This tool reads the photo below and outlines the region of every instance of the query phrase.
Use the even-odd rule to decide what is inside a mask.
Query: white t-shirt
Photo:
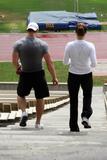
[[[91,72],[92,72],[92,67],[93,69],[96,65],[97,64],[96,55],[95,47],[93,43],[83,40],[74,40],[76,41],[68,42],[65,48],[64,59],[64,64],[69,65],[69,72],[76,74],[87,74]]]

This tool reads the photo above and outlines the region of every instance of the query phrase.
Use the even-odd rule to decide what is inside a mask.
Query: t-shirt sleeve
[[[20,49],[20,45],[19,41],[16,41],[13,46],[13,53],[18,52],[19,54],[20,51],[19,47]]]
[[[48,44],[46,42],[42,42],[42,53],[43,55],[48,53]]]

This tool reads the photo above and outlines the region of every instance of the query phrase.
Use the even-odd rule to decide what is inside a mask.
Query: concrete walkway
[[[81,126],[81,121],[80,117],[82,104],[82,93],[80,90],[79,101],[79,124],[81,132],[79,133],[73,133],[69,132],[68,122],[69,118],[69,105],[67,105],[60,109],[49,113],[44,115],[42,120],[45,126],[44,130],[38,131],[34,129],[34,125],[35,121],[34,119],[28,121],[28,126],[24,129],[20,128],[18,124],[17,124],[13,126],[9,126],[6,128],[0,128],[0,160],[87,160],[107,160],[107,119],[106,114],[103,97],[102,88],[96,87],[95,87],[93,91],[93,105],[94,113],[91,119],[92,129],[84,129],[82,125]]]
[[[93,71],[93,75],[98,76],[107,76],[107,60],[101,60],[103,61],[98,61],[98,63],[96,67]]]

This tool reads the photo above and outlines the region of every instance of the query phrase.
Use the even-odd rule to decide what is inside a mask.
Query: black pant
[[[83,108],[82,112],[81,117],[85,117],[89,119],[89,117],[90,117],[92,113],[91,102],[92,96],[92,92],[93,82],[92,73],[82,75],[72,74],[74,73],[69,73],[68,78],[68,87],[70,99],[70,120],[69,124],[71,129],[72,127],[77,125],[78,123],[78,94],[80,86],[81,86],[81,87],[83,91]]]

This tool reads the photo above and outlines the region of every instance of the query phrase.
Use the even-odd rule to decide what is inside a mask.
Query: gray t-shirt
[[[24,38],[23,38],[17,41],[16,42],[14,46],[14,52],[18,52],[20,60],[22,67],[22,71],[27,72],[34,72],[41,71],[43,68],[42,61],[43,55],[48,53],[48,44],[45,42],[37,38],[34,38],[26,37]]]

